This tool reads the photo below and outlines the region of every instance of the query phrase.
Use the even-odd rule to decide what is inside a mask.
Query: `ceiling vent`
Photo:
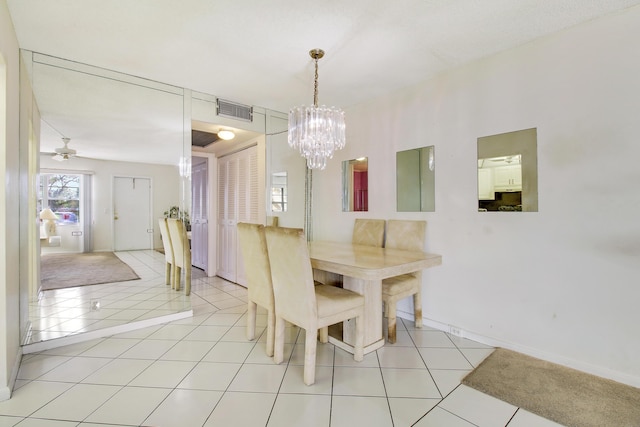
[[[252,106],[245,105],[225,100],[219,99],[219,97],[216,101],[216,115],[229,118],[237,119],[245,121],[252,122],[253,116],[253,110]]]
[[[217,134],[201,131],[196,130],[192,130],[192,146],[202,147],[203,148],[219,140]]]

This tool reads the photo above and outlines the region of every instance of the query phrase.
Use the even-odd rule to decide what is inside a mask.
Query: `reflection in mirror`
[[[287,212],[287,172],[274,172],[271,176],[271,212]]]
[[[164,280],[164,255],[153,249],[162,247],[158,227],[158,219],[168,207],[176,205],[188,213],[190,209],[190,175],[179,171],[179,165],[190,166],[190,128],[184,126],[190,123],[183,89],[37,53],[23,51],[42,121],[36,140],[40,146],[40,187],[30,209],[36,217],[48,207],[54,212],[57,237],[53,239],[40,229],[29,243],[30,251],[42,257],[61,252],[75,256],[77,252],[116,252],[117,256],[140,276],[141,280],[117,281],[89,286],[67,287],[69,283],[57,279],[58,289],[37,289],[40,280],[35,279],[33,288],[21,288],[21,301],[28,301],[29,313],[20,328],[24,345],[123,325],[132,321],[183,315],[191,310],[190,299],[178,292],[168,293]],[[120,203],[120,197],[128,194],[124,191],[145,191],[145,197],[134,200],[148,201],[145,212],[131,207],[131,200]],[[127,250],[120,236],[141,236],[142,246],[136,250]],[[56,155],[63,145],[63,137],[71,138],[68,148],[76,151],[61,161]],[[137,226],[140,233],[116,232],[126,222]],[[64,293],[65,316],[56,316],[56,306],[61,300],[58,293]],[[80,177],[80,196],[68,189]],[[161,302],[160,296],[168,296],[166,303]]]
[[[537,210],[537,143],[536,128],[479,138],[478,139],[478,210],[482,212],[493,211],[513,212],[526,211],[532,212]]]
[[[342,167],[343,199],[342,197],[343,211],[347,212],[352,211],[368,211],[368,160],[365,156],[358,159],[343,161]]]
[[[429,146],[420,148],[402,151],[398,152],[396,156],[397,212],[435,212],[435,159],[434,146]]]

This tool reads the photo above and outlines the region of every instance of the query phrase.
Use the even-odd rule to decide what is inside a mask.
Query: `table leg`
[[[376,350],[384,345],[384,340],[382,328],[382,309],[381,280],[366,280],[345,276],[343,282],[343,287],[359,294],[364,295],[365,299],[364,318],[364,342],[365,354]],[[355,319],[351,319],[343,323],[343,343],[333,342],[339,347],[353,353],[353,348],[355,344]]]

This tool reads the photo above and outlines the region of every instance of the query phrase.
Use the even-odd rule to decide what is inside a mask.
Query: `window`
[[[69,174],[42,174],[38,191],[38,211],[48,207],[57,215],[57,224],[76,224],[80,223],[81,217],[80,207],[81,183],[81,175]]]
[[[278,172],[272,174],[271,199],[271,208],[272,212],[287,212],[287,172]]]

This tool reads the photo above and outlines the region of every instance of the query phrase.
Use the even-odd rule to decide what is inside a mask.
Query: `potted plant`
[[[164,211],[164,217],[167,218],[181,219],[184,223],[187,231],[191,231],[191,226],[190,222],[189,213],[186,211],[182,210],[177,206],[171,206],[168,210]]]

